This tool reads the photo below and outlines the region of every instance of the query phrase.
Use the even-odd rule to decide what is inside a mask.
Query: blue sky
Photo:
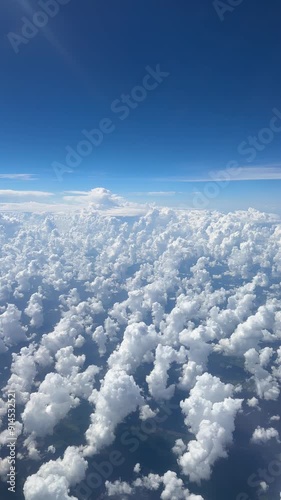
[[[230,177],[228,185],[220,188],[217,195],[209,199],[206,207],[226,210],[251,206],[266,210],[279,210],[281,167],[280,155],[281,135],[280,1],[271,0],[270,5],[262,0],[242,0],[240,4],[221,12],[222,21],[211,0],[169,2],[165,0],[134,2],[123,0],[117,3],[70,0],[58,6],[52,17],[45,14],[45,26],[31,33],[24,24],[34,18],[43,22],[38,13],[47,1],[3,0],[0,19],[2,72],[1,113],[2,121],[0,171],[0,202],[16,198],[4,190],[46,191],[59,194],[65,191],[78,190],[85,191],[102,186],[135,201],[153,201],[174,206],[194,206],[194,193],[205,190],[210,173],[225,170],[232,160],[242,169]],[[86,138],[82,130],[100,129],[101,121],[107,131],[73,169],[66,165],[66,146],[77,152],[77,145]],[[54,169],[55,161],[69,170],[58,176]],[[153,77],[157,67],[165,76]],[[143,90],[144,81],[149,83],[149,90]],[[131,101],[120,102],[129,95]],[[126,107],[121,114],[120,104]]]

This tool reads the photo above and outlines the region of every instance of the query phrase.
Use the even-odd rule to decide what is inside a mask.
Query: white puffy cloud
[[[81,453],[76,447],[68,447],[65,452],[63,458],[48,462],[42,465],[36,474],[29,476],[26,481],[23,489],[26,500],[75,500],[77,497],[70,496],[69,493],[70,487],[75,485],[78,483],[84,478],[87,467],[87,463],[81,455]]]
[[[30,297],[29,301],[28,306],[25,310],[25,314],[29,316],[31,319],[30,324],[35,327],[41,327],[43,323],[43,316],[42,295],[39,293],[35,293]]]
[[[181,499],[192,500],[203,500],[201,495],[190,494],[189,490],[185,489],[182,479],[178,478],[175,472],[171,471],[167,471],[163,476],[162,481],[164,486],[164,490],[161,494],[161,500],[177,500]]]
[[[67,415],[71,408],[78,406],[80,402],[79,398],[83,398],[88,399],[93,391],[93,386],[95,382],[95,376],[99,370],[95,365],[89,365],[85,371],[79,372],[80,367],[84,362],[84,356],[74,356],[72,346],[60,349],[56,355],[57,360],[56,369],[61,373],[48,373],[43,381],[39,386],[37,392],[31,393],[30,397],[22,414],[22,418],[25,433],[30,433],[34,436],[41,437],[52,433],[57,423]]]
[[[59,421],[65,417],[71,408],[77,406],[79,403],[79,399],[72,395],[71,383],[65,378],[58,374],[52,373],[48,373],[36,392],[32,393],[28,401],[22,414],[22,418],[24,425],[24,429],[26,433],[32,433],[37,436],[44,436],[52,433],[55,426]]]
[[[85,455],[91,455],[97,453],[101,448],[110,444],[114,441],[114,432],[118,423],[122,422],[124,418],[132,412],[136,410],[138,406],[142,404],[143,399],[140,393],[140,389],[136,384],[132,376],[128,375],[124,370],[120,370],[110,369],[106,374],[99,392],[94,390],[90,398],[95,406],[95,410],[91,417],[91,423],[86,432],[86,437],[88,444],[85,450]]]
[[[154,348],[155,348],[159,340],[155,328],[151,325],[148,327],[145,323],[141,322],[142,323],[133,323],[128,325],[124,332],[122,343],[111,355],[108,360],[108,364],[110,368],[119,369],[124,369],[128,372],[133,373],[136,369],[143,361],[144,356]]]
[[[245,367],[247,371],[253,374],[253,378],[255,383],[256,389],[257,394],[259,398],[263,398],[267,400],[277,400],[280,392],[278,383],[276,380],[264,367],[268,365],[273,354],[273,348],[265,347],[258,352],[254,348],[250,349],[244,354],[245,360]]]
[[[179,351],[174,350],[172,347],[159,344],[156,349],[155,360],[153,369],[150,374],[146,378],[148,385],[150,394],[157,400],[165,399],[169,399],[173,396],[175,388],[175,384],[171,384],[171,385],[167,387],[168,375],[168,371],[170,367],[173,362],[180,364],[183,364],[186,359],[187,354],[185,349],[182,345]]]
[[[140,473],[141,469],[141,467],[139,463],[137,463],[134,467],[134,472],[138,474]]]
[[[130,495],[133,491],[133,489],[128,483],[116,480],[118,481],[111,483],[108,480],[106,483],[107,492],[108,496],[121,495]]]
[[[11,392],[15,392],[16,396],[17,403],[25,403],[28,401],[30,392],[34,382],[35,378],[37,372],[36,363],[34,359],[34,345],[30,344],[28,347],[24,347],[21,349],[19,354],[12,353],[11,375],[6,386],[4,389],[5,393]]]
[[[211,351],[211,345],[204,341],[204,332],[198,328],[191,331],[187,330],[183,330],[180,334],[180,339],[183,344],[188,347],[187,354],[188,362],[182,365],[182,374],[179,380],[179,387],[185,390],[190,390],[194,386],[196,381],[196,377],[204,372],[206,368],[208,357]]]
[[[149,406],[150,405],[142,405],[140,409],[140,419],[144,421],[148,419],[153,418],[157,415],[158,411],[158,409],[155,411],[152,410]]]
[[[85,355],[75,356],[73,353],[73,346],[70,346],[59,349],[55,355],[56,361],[55,367],[57,372],[64,377],[66,376],[70,376],[73,372],[78,371],[85,361]]]
[[[229,339],[221,339],[219,344],[224,352],[240,355],[252,348],[256,348],[261,340],[266,337],[266,333],[273,330],[273,333],[277,333],[276,328],[276,314],[280,305],[280,301],[272,300],[268,300],[266,304],[259,307],[257,312],[246,319],[243,323],[239,324]]]
[[[279,442],[279,434],[277,430],[271,427],[266,429],[262,427],[258,426],[255,430],[251,438],[251,441],[256,444],[264,443],[274,438],[278,440]]]
[[[95,188],[89,191],[70,191],[64,196],[64,200],[74,202],[79,204],[86,205],[92,204],[93,207],[98,210],[112,208],[117,206],[126,205],[127,202],[122,198],[112,193],[108,190],[104,188]]]
[[[177,439],[173,448],[172,449],[173,453],[174,453],[179,456],[183,455],[183,454],[186,450],[187,449],[187,445],[184,443],[182,439]]]
[[[0,458],[0,477],[3,481],[3,482],[7,480],[7,475],[10,471],[10,466],[9,457],[5,457],[4,459]]]
[[[253,397],[247,400],[247,402],[248,406],[251,407],[257,407],[259,402],[257,398],[255,397]]]
[[[11,438],[10,430],[8,429],[6,429],[0,433],[0,448],[8,443]],[[22,425],[20,422],[16,421],[14,422],[13,423],[13,438],[17,439],[20,435],[22,431]]]
[[[193,494],[187,489],[184,486],[182,479],[178,478],[176,472],[168,470],[161,476],[157,474],[152,474],[138,478],[131,484],[118,480],[112,483],[106,480],[106,487],[108,496],[121,495],[125,494],[126,495],[134,494],[138,489],[156,491],[161,487],[163,488],[160,496],[161,500],[204,500],[202,496]]]
[[[232,442],[232,434],[234,430],[234,421],[237,411],[241,408],[242,400],[232,398],[234,387],[230,384],[225,384],[218,378],[206,373],[205,373],[198,377],[195,386],[191,389],[189,398],[182,401],[180,405],[185,416],[185,423],[190,431],[195,435],[196,440],[192,440],[188,443],[187,450],[178,460],[184,474],[188,475],[191,481],[195,481],[199,483],[202,479],[209,479],[211,474],[211,469],[216,460],[227,455],[226,447]]]
[[[18,308],[13,304],[8,304],[6,309],[0,316],[0,341],[2,340],[0,347],[0,351],[4,352],[9,347],[19,343],[27,340],[26,335],[27,330],[21,323],[21,317],[22,315]]]
[[[27,450],[29,458],[32,460],[40,460],[41,458],[37,443],[34,435],[29,435],[25,440],[23,444]]]

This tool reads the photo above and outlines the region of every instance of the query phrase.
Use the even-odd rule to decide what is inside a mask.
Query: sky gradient
[[[144,1],[137,4],[124,0],[120,3],[62,1],[53,12],[40,17],[45,1],[3,0],[0,21],[2,74],[8,78],[2,77],[1,108],[2,122],[0,172],[0,203],[31,200],[46,202],[54,192],[56,201],[67,191],[87,191],[101,186],[136,202],[151,202],[173,206],[229,210],[252,207],[267,211],[280,211],[281,162],[280,157],[281,136],[280,1],[272,0],[270,6],[261,0],[243,0],[237,7],[217,8],[208,0],[193,2]],[[28,23],[34,19],[46,25],[37,29]],[[208,200],[199,202],[197,195],[199,191]],[[92,143],[84,143],[93,129]],[[69,150],[72,155],[72,165],[66,162]],[[30,191],[42,192],[28,198]],[[26,191],[22,196],[11,191]],[[211,180],[217,187],[208,187]]]

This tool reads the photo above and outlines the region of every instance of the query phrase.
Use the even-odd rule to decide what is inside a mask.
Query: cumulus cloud
[[[219,344],[224,352],[232,353],[238,355],[242,354],[249,349],[257,347],[260,341],[265,337],[266,332],[272,330],[277,333],[276,329],[276,316],[279,306],[278,300],[270,300],[264,305],[260,306],[255,314],[248,317],[245,322],[239,324],[229,339],[222,339]]]
[[[90,400],[95,406],[95,410],[91,417],[91,423],[86,433],[86,437],[88,444],[85,450],[85,455],[91,455],[97,453],[101,448],[110,444],[114,441],[114,432],[118,423],[122,422],[124,418],[132,412],[136,410],[138,406],[142,404],[143,399],[140,393],[140,389],[135,382],[132,376],[130,376],[123,370],[110,369],[106,374],[101,387],[100,391],[93,391]]]
[[[148,208],[147,206],[127,201],[121,197],[104,188],[95,188],[88,191],[68,191],[62,198],[66,206],[76,205],[76,207],[84,207],[91,210],[95,210],[107,213],[111,215],[139,215],[145,213]]]
[[[32,433],[37,436],[44,436],[52,433],[55,426],[61,419],[65,417],[71,408],[76,406],[79,404],[79,400],[72,395],[72,390],[70,382],[58,374],[52,373],[48,373],[36,392],[31,394],[23,413],[22,418],[25,432]]]
[[[41,327],[43,323],[43,309],[42,300],[43,296],[39,293],[35,293],[30,297],[28,305],[24,312],[27,315],[31,318],[30,324],[35,327]]]
[[[131,484],[119,480],[112,483],[106,480],[106,487],[108,496],[121,495],[128,495],[136,493],[139,489],[144,490],[158,491],[161,486],[163,488],[160,496],[161,500],[204,500],[202,496],[193,494],[186,488],[184,486],[182,479],[177,477],[177,474],[173,471],[168,470],[163,476],[156,474],[149,474],[148,476],[144,476],[137,479]]]
[[[242,400],[237,398],[238,391],[246,397],[243,418],[251,416],[269,400],[276,416],[281,376],[281,349],[276,347],[281,339],[281,263],[281,226],[278,217],[253,210],[226,214],[215,212],[182,211],[136,206],[106,190],[100,188],[87,192],[66,192],[63,203],[33,202],[50,213],[39,214],[15,213],[0,213],[1,272],[0,295],[0,351],[5,361],[1,366],[2,394],[0,401],[0,420],[5,416],[7,391],[15,390],[19,407],[19,423],[23,436],[20,454],[26,468],[30,459],[46,460],[46,453],[57,453],[61,448],[50,445],[56,425],[68,416],[72,423],[82,398],[91,415],[79,450],[67,455],[66,462],[73,461],[80,468],[80,458],[97,454],[113,443],[120,423],[139,418],[139,425],[144,426],[149,418],[161,422],[157,402],[168,399],[178,410],[187,430],[171,446],[183,473],[192,481],[208,480],[217,460],[226,456],[232,442],[236,414],[242,407]],[[71,482],[67,474],[62,450],[59,460],[45,464],[25,482],[25,498],[71,498]],[[152,474],[127,482],[108,483],[108,493],[120,490],[120,495],[141,495],[145,489],[158,491],[162,498],[202,498],[189,492],[174,471],[162,475]],[[263,441],[273,430],[256,431],[256,438]],[[235,380],[236,386],[223,382],[228,373],[227,380]],[[0,466],[4,476],[7,464],[4,460]]]
[[[21,319],[22,315],[20,310],[13,304],[8,304],[6,309],[0,316],[0,352],[3,352],[7,350],[7,348],[14,345],[27,340],[26,334],[27,328],[21,324]]]
[[[88,399],[93,391],[93,386],[95,382],[95,376],[99,370],[95,365],[91,365],[83,372],[78,372],[85,360],[85,356],[75,356],[73,353],[73,346],[60,349],[56,354],[56,370],[60,373],[48,373],[43,381],[39,386],[37,392],[32,393],[28,401],[22,414],[22,418],[24,425],[24,431],[38,437],[42,437],[52,433],[57,423],[67,415],[71,408],[78,406],[80,402],[80,398]]]
[[[112,208],[118,206],[123,205],[127,203],[123,198],[112,193],[108,190],[103,188],[96,188],[89,191],[81,192],[73,191],[69,191],[67,195],[63,198],[65,201],[69,201],[84,205],[85,204],[89,203],[97,209],[101,209]]]
[[[154,411],[148,406],[150,405],[143,405],[140,409],[140,419],[144,421],[148,419],[153,418],[157,415],[158,411],[159,410]]]
[[[248,406],[251,407],[257,407],[258,405],[258,399],[255,397],[253,397],[247,400],[247,402]]]
[[[148,385],[150,394],[157,400],[165,399],[169,399],[173,396],[175,388],[175,384],[171,384],[171,385],[167,387],[168,375],[168,371],[170,367],[173,362],[180,364],[183,364],[186,359],[186,350],[182,345],[179,351],[174,350],[171,346],[163,346],[159,344],[156,349],[154,367],[150,374],[146,378]]]
[[[277,381],[265,368],[270,361],[274,352],[273,348],[265,347],[258,352],[254,348],[250,349],[244,354],[245,360],[245,367],[247,371],[253,374],[253,379],[255,383],[257,395],[261,398],[268,400],[277,400],[280,392],[279,385]]]
[[[279,434],[277,430],[271,427],[266,429],[262,427],[258,426],[255,430],[251,438],[251,441],[256,444],[261,444],[265,443],[271,439],[275,438],[278,442],[279,440]]]
[[[31,343],[28,347],[23,347],[18,354],[12,353],[11,375],[6,386],[4,389],[5,393],[11,392],[15,392],[18,403],[25,403],[28,401],[29,397],[35,378],[37,371],[36,363],[34,359],[34,347]]]
[[[195,435],[196,440],[192,440],[188,443],[187,450],[178,460],[184,474],[188,475],[191,481],[195,481],[199,483],[203,479],[209,479],[211,474],[211,469],[215,462],[218,458],[227,456],[227,446],[232,443],[232,434],[234,430],[234,420],[237,413],[241,406],[243,400],[232,398],[234,387],[230,384],[225,384],[218,378],[206,373],[205,373],[198,377],[195,386],[191,389],[189,398],[182,401],[180,405],[185,416],[185,423],[190,431]]]
[[[122,343],[120,345],[111,355],[108,360],[109,367],[116,369],[126,369],[127,372],[133,373],[136,369],[143,361],[144,356],[155,348],[159,340],[155,329],[152,325],[148,327],[145,323],[142,322],[138,323],[133,323],[127,326],[124,332]]]
[[[64,453],[64,457],[55,461],[51,461],[41,466],[37,473],[28,477],[24,485],[23,489],[26,500],[52,500],[56,499],[63,500],[75,500],[75,497],[69,495],[71,485],[72,487],[84,478],[87,467],[87,463],[77,448],[73,447],[68,447]]]

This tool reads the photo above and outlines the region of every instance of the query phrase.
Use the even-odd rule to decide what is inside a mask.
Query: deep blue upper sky
[[[20,43],[16,55],[7,36],[8,32],[21,33],[24,15],[29,20],[40,8],[36,0],[2,0],[0,21],[1,37],[1,114],[2,120],[0,173],[36,173],[40,180],[33,182],[33,188],[57,191],[73,189],[87,189],[101,185],[121,193],[174,190],[184,192],[199,186],[177,181],[181,179],[207,178],[210,170],[224,169],[230,160],[237,160],[239,165],[251,167],[273,165],[276,172],[280,163],[281,132],[275,132],[272,139],[249,163],[250,154],[241,155],[237,150],[239,144],[269,125],[275,107],[281,111],[280,22],[281,0],[244,0],[220,20],[211,0],[178,0],[174,2],[165,0],[111,1],[70,0],[28,43]],[[55,160],[65,164],[66,146],[76,147],[83,138],[82,130],[96,128],[102,118],[111,118],[115,129],[103,139],[72,173],[65,173],[59,183],[51,165]],[[111,103],[142,83],[148,65],[154,69],[157,64],[170,75],[154,90],[150,91],[145,99],[123,120],[111,110]],[[249,196],[249,189],[255,199],[260,197],[261,181],[231,182],[228,197]],[[28,186],[4,178],[1,183],[2,189],[22,189]],[[272,189],[281,181],[263,181],[263,188]],[[253,171],[254,178],[260,176]]]

